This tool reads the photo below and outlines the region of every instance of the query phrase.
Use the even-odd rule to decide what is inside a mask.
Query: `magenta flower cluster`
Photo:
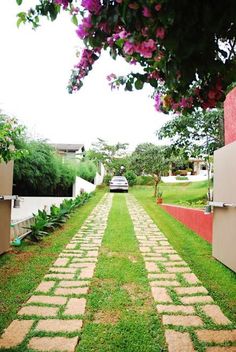
[[[59,5],[62,5],[65,10],[68,6],[69,2],[68,0],[67,0],[54,0],[55,3]]]
[[[101,8],[101,4],[100,0],[82,0],[81,5],[87,10],[92,13],[97,14],[99,13],[97,12],[99,12]]]

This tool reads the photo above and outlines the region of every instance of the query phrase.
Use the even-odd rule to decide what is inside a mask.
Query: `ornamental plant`
[[[191,112],[196,106],[204,109],[216,107],[224,100],[227,89],[231,83],[235,81],[236,7],[236,0],[227,0],[223,3],[211,0],[178,1],[174,0],[83,0],[79,3],[75,0],[40,0],[38,5],[26,12],[18,13],[18,24],[28,21],[32,23],[34,28],[39,27],[40,16],[45,16],[54,21],[61,11],[67,11],[70,15],[77,28],[76,32],[79,38],[83,40],[85,47],[81,55],[80,61],[74,67],[68,87],[70,93],[77,91],[82,87],[84,79],[92,69],[95,61],[100,57],[102,50],[107,50],[114,59],[118,56],[122,56],[126,61],[133,65],[138,64],[143,69],[139,72],[132,72],[126,76],[118,77],[114,74],[108,76],[112,88],[118,88],[123,85],[125,90],[142,89],[145,84],[153,86],[153,95],[156,111]],[[16,0],[19,5],[24,0]]]
[[[0,111],[0,162],[7,162],[13,159],[17,159],[24,155],[24,151],[21,147],[22,142],[25,128],[23,126],[19,125],[16,119],[3,114]]]

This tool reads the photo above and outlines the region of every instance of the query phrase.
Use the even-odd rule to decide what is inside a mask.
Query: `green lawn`
[[[78,230],[92,210],[104,194],[104,191],[97,191],[95,195],[83,206],[74,213],[62,229],[56,231],[41,242],[36,244],[30,242],[24,241],[22,246],[11,251],[10,253],[0,256],[0,335],[10,322],[16,318],[16,314],[21,306],[32,294],[34,290],[41,281],[43,277],[64,247],[70,240]]]
[[[204,286],[208,289],[210,294],[226,313],[230,319],[236,322],[236,274],[219,262],[213,258],[211,254],[212,246],[207,242],[186,227],[164,211],[160,206],[156,205],[153,195],[153,187],[140,187],[136,186],[131,191],[163,233],[166,235],[171,244],[180,255],[189,265],[192,270],[199,278],[202,282]],[[194,198],[200,186],[195,184],[189,188],[185,188],[191,191],[181,195],[179,194],[180,199],[191,199],[192,194]],[[178,186],[174,187],[175,191],[169,193],[168,201],[164,198],[165,202],[170,202],[177,198],[175,193],[178,188],[189,187],[191,186]]]
[[[81,340],[77,352],[135,352],[139,351],[146,352],[155,352],[165,351],[165,347],[163,333],[163,329],[157,316],[154,302],[152,298],[151,293],[143,260],[138,248],[138,244],[134,232],[133,225],[126,204],[124,194],[114,194],[113,206],[109,216],[108,225],[104,237],[95,274],[91,286],[91,292],[88,297],[87,309],[84,327]]]
[[[207,190],[207,184],[206,180],[201,182],[183,183],[165,183],[161,182],[159,185],[159,189],[163,192],[163,203],[177,204],[189,206],[194,207],[202,207],[206,204],[207,198],[206,200]],[[147,189],[154,189],[154,187],[148,186],[137,186],[140,192],[146,193]],[[147,193],[152,197],[153,191]]]

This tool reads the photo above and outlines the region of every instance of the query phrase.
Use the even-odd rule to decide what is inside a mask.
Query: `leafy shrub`
[[[130,170],[131,171],[127,171],[124,175],[126,178],[129,184],[129,186],[131,186],[135,185],[137,180],[137,176],[134,172]]]
[[[112,176],[107,174],[108,175],[105,175],[103,182],[104,184],[109,185],[109,184],[111,180]]]
[[[176,180],[188,180],[188,177],[186,176],[176,176]]]
[[[154,181],[152,176],[137,176],[136,185],[154,185]]]
[[[78,176],[88,181],[89,182],[93,183],[95,176],[96,176],[97,168],[94,162],[90,160],[86,160],[81,162],[80,162],[77,167],[77,176]]]
[[[34,223],[30,226],[26,228],[30,230],[30,239],[35,242],[39,242],[45,236],[57,228],[63,226],[64,224],[70,216],[71,213],[77,208],[85,203],[91,198],[92,194],[85,193],[73,199],[67,200],[66,199],[61,203],[59,207],[52,205],[50,209],[49,215],[44,209],[43,211],[39,210],[37,215],[34,214]]]

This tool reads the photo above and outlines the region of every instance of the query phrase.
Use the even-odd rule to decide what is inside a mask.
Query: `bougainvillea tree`
[[[110,83],[112,87],[124,86],[126,90],[142,89],[145,83],[151,85],[154,90],[155,109],[165,112],[174,111],[189,112],[195,107],[212,108],[218,105],[224,100],[227,87],[235,81],[236,71],[235,62],[236,26],[236,0],[219,1],[211,0],[108,0],[39,0],[39,4],[27,12],[21,12],[17,23],[30,21],[36,28],[39,24],[40,16],[46,16],[52,20],[56,19],[60,11],[66,11],[72,16],[72,20],[77,27],[76,31],[79,38],[84,41],[85,46],[78,64],[74,67],[68,88],[70,93],[76,91],[82,87],[84,78],[92,68],[94,63],[100,56],[102,50],[107,50],[114,59],[118,56],[122,56],[128,63],[141,65],[142,69],[139,73],[131,73],[123,77],[116,77],[114,73],[109,76]],[[23,0],[17,0],[17,4],[21,4]]]

